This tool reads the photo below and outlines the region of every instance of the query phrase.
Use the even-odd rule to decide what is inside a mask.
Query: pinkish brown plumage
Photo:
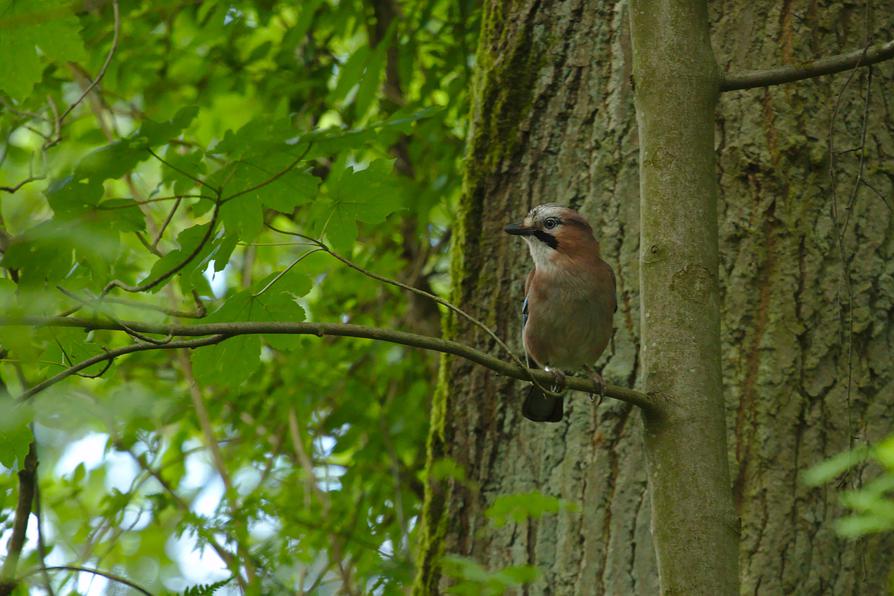
[[[528,245],[535,266],[528,276],[525,285],[525,317],[523,341],[527,353],[536,364],[545,368],[574,370],[593,365],[606,348],[613,333],[612,318],[616,308],[614,275],[612,269],[600,256],[599,245],[587,220],[575,210],[555,204],[546,204],[533,208],[521,225],[508,225],[505,232],[522,236]],[[525,401],[523,411],[526,417],[536,421],[559,421],[562,416],[562,398],[549,396],[533,387]]]

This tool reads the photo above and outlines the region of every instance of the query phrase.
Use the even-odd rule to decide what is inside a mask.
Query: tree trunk
[[[738,534],[729,482],[720,355],[720,306],[718,282],[718,235],[713,122],[720,80],[709,37],[706,0],[630,0],[636,108],[640,142],[640,190],[641,222],[640,279],[642,387],[648,394],[662,397],[661,406],[643,415],[652,517],[652,535],[657,558],[661,591],[666,594],[734,595],[738,585],[737,554]]]
[[[891,213],[882,199],[894,197],[892,177],[882,164],[894,154],[894,123],[885,103],[894,70],[889,62],[875,67],[868,114],[865,181],[846,218],[850,192],[857,178],[859,151],[837,156],[835,195],[827,161],[829,126],[835,120],[834,144],[840,150],[859,146],[866,73],[857,74],[843,94],[846,74],[765,90],[740,91],[721,96],[717,121],[722,359],[730,466],[736,506],[741,517],[740,571],[741,593],[880,593],[894,546],[887,536],[851,541],[835,537],[832,520],[841,514],[835,488],[809,489],[798,482],[799,471],[857,442],[879,439],[894,422],[894,326],[889,319],[894,300]],[[619,301],[614,344],[600,363],[608,381],[633,386],[643,371],[640,357],[638,140],[631,82],[632,59],[626,2],[486,2],[479,50],[464,194],[454,230],[454,301],[519,347],[521,290],[529,261],[524,245],[501,231],[506,222],[518,220],[532,205],[556,200],[579,208],[591,219],[605,257],[617,273]],[[653,594],[659,590],[640,417],[628,405],[607,399],[599,405],[574,394],[561,424],[536,424],[520,417],[522,386],[453,358],[445,360],[434,406],[429,447],[429,482],[423,521],[417,592],[438,594],[451,582],[438,564],[442,553],[471,557],[491,570],[522,563],[539,566],[542,577],[526,591],[533,594]],[[710,6],[714,51],[722,70],[755,69],[849,50],[862,45],[862,15],[854,7],[826,1],[806,8],[732,0]],[[484,513],[496,497],[534,490],[579,504],[579,508],[497,528]],[[481,331],[456,318],[447,321],[446,335],[496,353],[498,349]],[[844,254],[851,283],[845,283],[835,223],[844,231]],[[874,22],[891,23],[894,7],[878,7]],[[464,470],[464,477],[438,462],[447,457]],[[838,117],[832,114],[840,93]]]

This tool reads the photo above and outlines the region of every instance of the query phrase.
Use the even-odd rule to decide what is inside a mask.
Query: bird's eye
[[[552,229],[558,226],[560,222],[558,218],[552,217],[548,217],[544,222],[544,229]]]

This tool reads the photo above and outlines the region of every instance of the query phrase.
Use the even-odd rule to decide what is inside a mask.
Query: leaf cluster
[[[468,1],[309,0],[301,3],[255,0],[69,2],[0,0],[0,140],[0,219],[0,310],[7,316],[85,315],[111,321],[339,321],[438,332],[439,311],[417,308],[406,295],[361,275],[282,230],[315,238],[364,267],[428,291],[446,291],[446,242],[460,180],[471,54],[478,26],[476,5]],[[0,466],[0,534],[13,526],[18,471],[32,442],[39,453],[41,548],[29,541],[20,560],[18,577],[59,590],[82,591],[110,579],[71,572],[29,573],[42,565],[72,565],[113,571],[154,592],[210,593],[231,588],[267,593],[299,589],[396,592],[411,579],[434,360],[401,347],[309,337],[245,336],[196,350],[153,350],[90,367],[25,404],[14,400],[23,390],[85,359],[132,343],[169,341],[158,336],[24,326],[0,328]]]

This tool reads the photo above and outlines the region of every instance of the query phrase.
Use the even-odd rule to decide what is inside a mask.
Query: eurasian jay
[[[522,315],[524,347],[527,355],[536,365],[554,373],[557,384],[560,388],[564,381],[563,369],[574,370],[592,366],[604,351],[613,335],[613,315],[617,308],[614,271],[600,256],[600,247],[587,220],[575,210],[556,204],[545,204],[533,208],[521,224],[510,224],[505,227],[506,233],[522,236],[528,246],[535,267],[526,278]],[[559,422],[563,415],[563,397],[546,394],[533,384],[523,403],[523,416],[534,421]],[[603,384],[601,376],[590,371],[597,383]]]

